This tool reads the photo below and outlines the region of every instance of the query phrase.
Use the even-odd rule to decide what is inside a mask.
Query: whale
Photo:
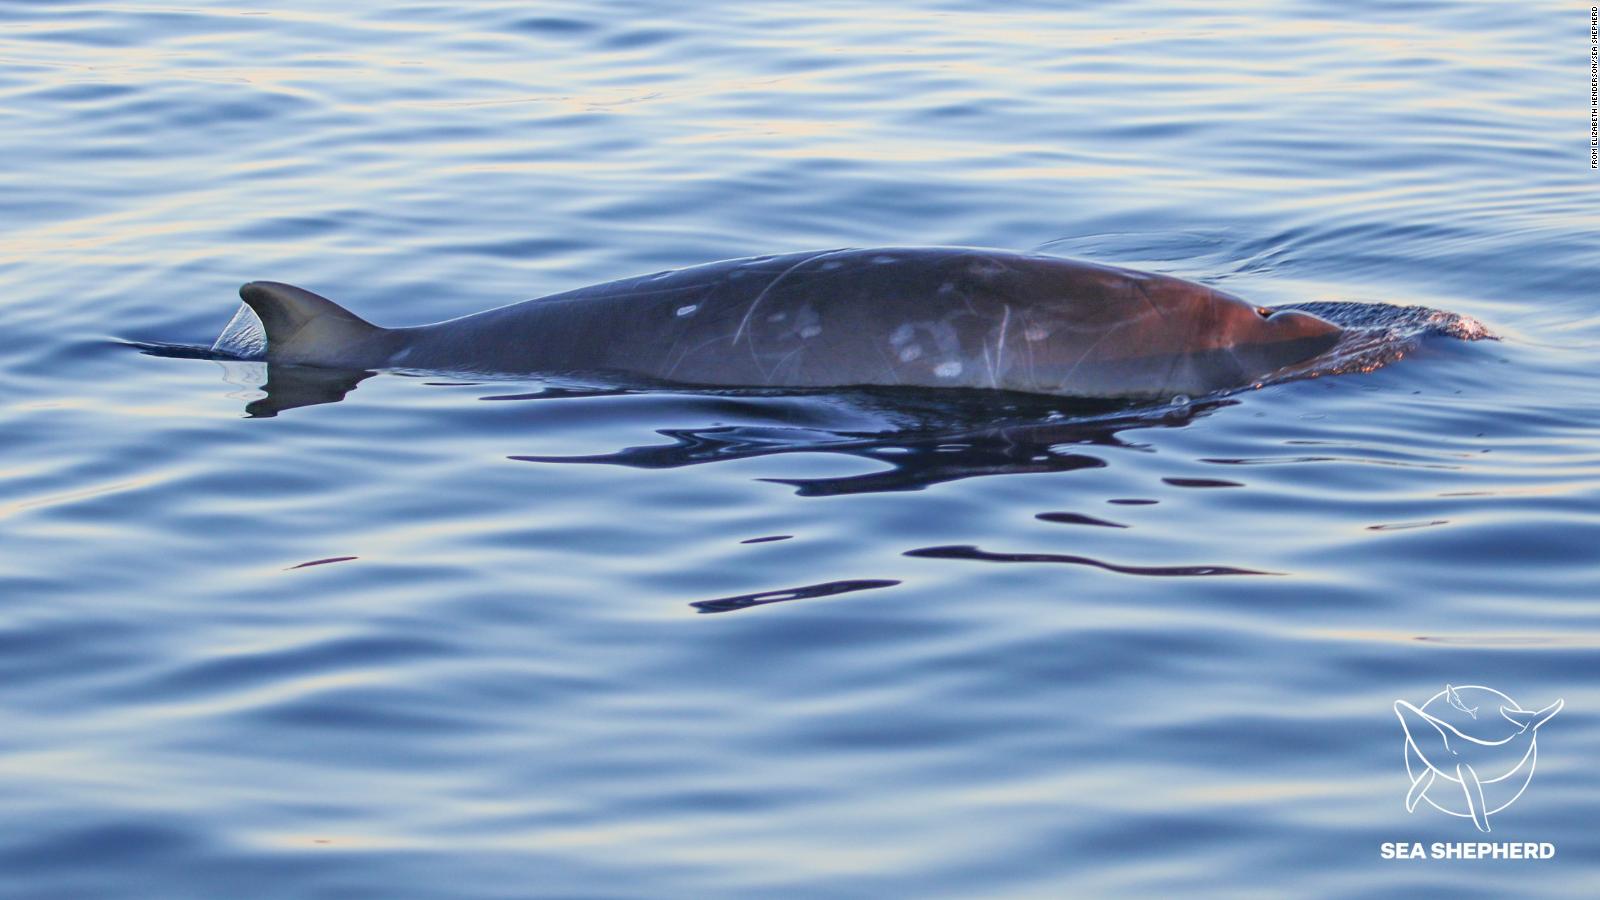
[[[1439,778],[1456,785],[1464,795],[1467,813],[1479,831],[1490,832],[1489,814],[1498,811],[1486,801],[1484,785],[1506,781],[1527,767],[1526,777],[1531,777],[1531,759],[1536,753],[1537,730],[1561,710],[1565,702],[1559,699],[1540,710],[1528,710],[1496,691],[1473,686],[1474,692],[1497,704],[1498,715],[1482,708],[1483,704],[1468,707],[1457,689],[1448,684],[1442,694],[1449,707],[1467,715],[1451,714],[1455,722],[1403,700],[1396,700],[1393,707],[1405,733],[1408,757],[1413,753],[1423,764],[1414,776],[1406,798],[1407,812],[1412,812]],[[1515,797],[1498,805],[1504,809]]]
[[[791,389],[896,386],[1001,390],[1070,397],[1142,400],[1203,395],[1245,387],[1323,354],[1338,342],[1343,329],[1311,313],[1257,306],[1223,291],[1179,278],[1040,254],[960,247],[838,249],[728,260],[607,282],[427,325],[381,328],[313,291],[280,282],[254,281],[240,287],[241,309],[212,349],[273,364],[351,370],[400,370],[511,375],[584,375],[652,384]]]

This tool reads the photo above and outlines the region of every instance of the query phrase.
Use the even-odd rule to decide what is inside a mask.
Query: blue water
[[[1600,180],[1588,166],[1588,8],[1552,3],[983,4],[665,3],[278,4],[252,10],[196,0],[188,5],[0,2],[0,894],[10,897],[808,897],[1590,895],[1600,871],[1595,743],[1600,740]],[[743,255],[884,244],[965,244],[1053,252],[1200,279],[1265,305],[1349,299],[1449,309],[1488,324],[1500,342],[1426,340],[1381,370],[1298,381],[1146,415],[1089,422],[991,398],[966,408],[902,398],[569,391],[539,379],[494,383],[379,373],[338,401],[249,416],[265,373],[243,365],[141,354],[138,343],[210,345],[252,278],[301,283],[384,325],[415,324],[638,273]],[[1539,733],[1536,776],[1487,834],[1425,805],[1407,814],[1404,740],[1393,701],[1421,704],[1447,684],[1495,687],[1528,708],[1567,704]],[[1383,860],[1381,843],[1480,840],[1551,842],[1553,861]]]

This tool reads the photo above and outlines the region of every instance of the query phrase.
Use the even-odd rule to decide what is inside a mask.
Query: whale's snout
[[[1324,339],[1330,348],[1342,335],[1344,329],[1318,316],[1299,310],[1270,310],[1265,310],[1265,317],[1270,331],[1277,335],[1284,335],[1276,340]]]
[[[1345,333],[1342,328],[1317,316],[1297,310],[1285,310],[1279,311],[1264,309],[1257,312],[1261,317],[1259,339],[1251,348],[1262,371],[1271,371],[1311,360],[1333,348]]]

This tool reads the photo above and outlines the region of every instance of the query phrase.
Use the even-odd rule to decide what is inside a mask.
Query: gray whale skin
[[[265,329],[267,362],[344,369],[398,369],[503,374],[590,373],[679,385],[773,388],[876,386],[997,389],[1086,398],[1150,398],[1206,394],[1244,386],[1321,354],[1337,343],[1342,329],[1309,313],[1266,309],[1211,288],[1176,278],[1048,256],[966,248],[886,248],[836,250],[730,260],[605,283],[429,325],[395,328],[375,327],[326,298],[293,286],[270,282],[246,283],[239,292]]]

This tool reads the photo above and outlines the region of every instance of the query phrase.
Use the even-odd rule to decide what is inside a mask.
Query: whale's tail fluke
[[[1503,717],[1519,726],[1519,733],[1536,730],[1563,708],[1565,699],[1559,699],[1541,710],[1533,711],[1501,706],[1500,710]]]
[[[382,365],[391,349],[387,330],[369,323],[330,300],[312,292],[287,284],[259,281],[242,285],[239,295],[255,314],[264,330],[266,343],[263,355],[269,362],[275,362],[355,369]]]

